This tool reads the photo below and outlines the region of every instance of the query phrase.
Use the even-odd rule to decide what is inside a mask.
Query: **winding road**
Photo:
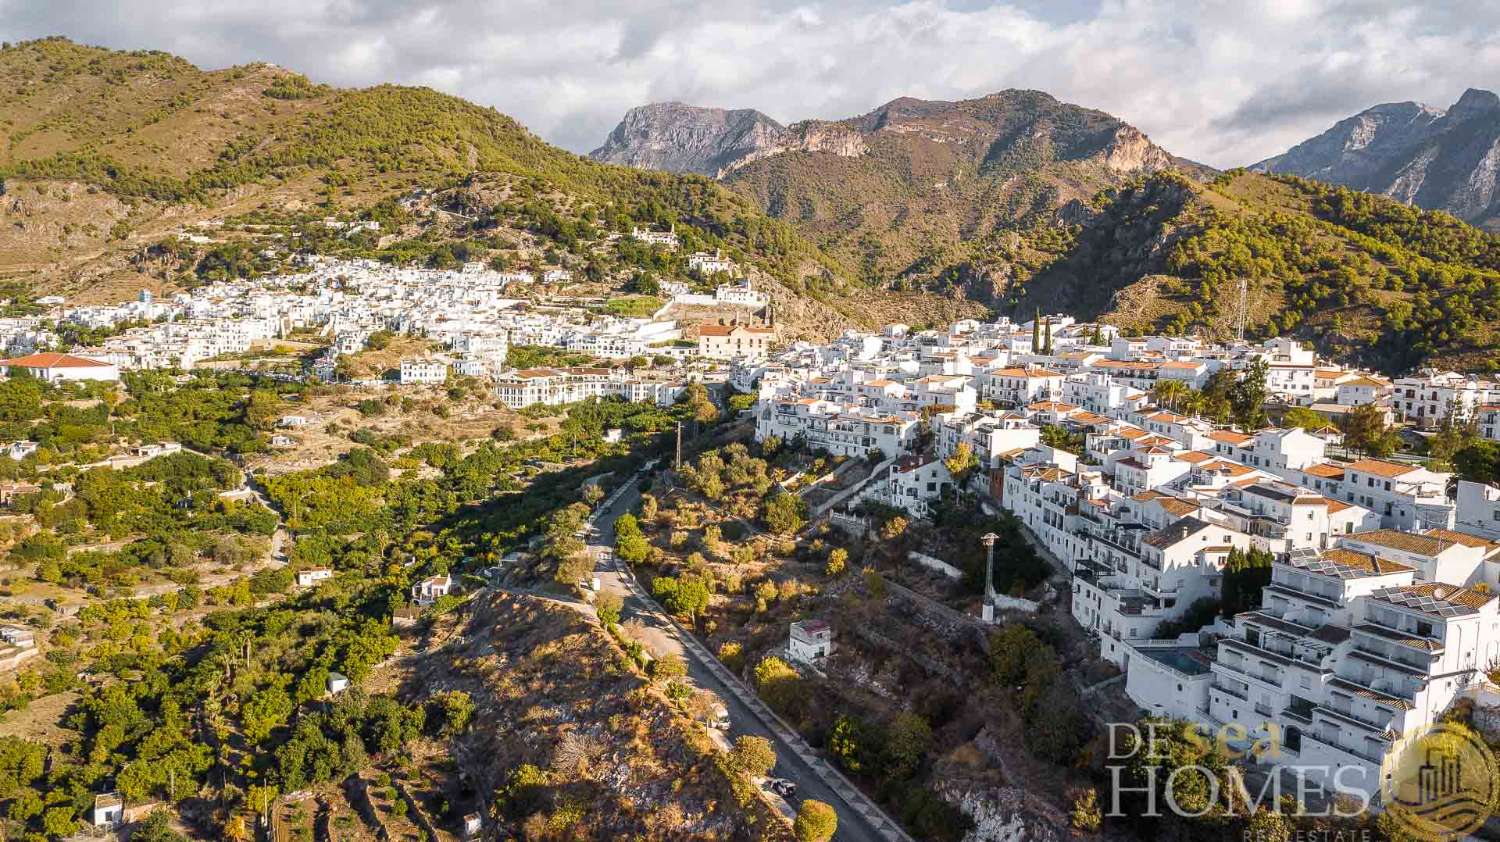
[[[688,676],[700,687],[718,694],[730,716],[730,736],[751,735],[767,738],[775,748],[778,761],[773,774],[797,784],[794,804],[807,797],[831,804],[838,814],[838,829],[834,838],[840,842],[913,842],[903,829],[825,760],[688,632],[675,623],[639,585],[633,576],[612,555],[617,517],[634,509],[640,498],[639,484],[644,471],[613,493],[593,514],[589,549],[594,558],[602,560],[596,572],[602,587],[614,590],[624,598],[623,619],[638,619],[649,632],[648,648],[678,652],[687,664]]]

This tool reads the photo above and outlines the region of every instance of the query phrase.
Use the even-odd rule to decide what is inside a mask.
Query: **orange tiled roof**
[[[58,352],[43,352],[12,359],[0,361],[0,364],[11,367],[43,369],[56,368],[77,368],[104,367],[111,364],[107,362]]]
[[[1371,459],[1362,459],[1347,465],[1348,469],[1390,478],[1399,477],[1417,470],[1416,466],[1402,465]]]

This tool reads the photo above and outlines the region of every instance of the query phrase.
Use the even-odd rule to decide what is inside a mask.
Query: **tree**
[[[1029,662],[1036,652],[1044,647],[1049,650],[1029,627],[1018,623],[1004,625],[992,634],[989,648],[991,675],[998,684],[1009,686],[1017,685],[1025,680]]]
[[[1399,437],[1387,427],[1383,410],[1373,404],[1365,404],[1357,407],[1345,416],[1343,433],[1345,446],[1365,455],[1377,457],[1386,456],[1395,451],[1399,444]]]
[[[710,596],[707,586],[703,581],[695,576],[686,576],[678,578],[664,576],[655,578],[652,583],[653,596],[660,600],[665,608],[675,614],[688,617],[693,622],[707,608]]]
[[[735,740],[731,753],[731,761],[742,773],[752,778],[761,778],[769,774],[777,762],[776,754],[770,742],[766,738],[750,735],[742,735]]]
[[[267,431],[275,427],[281,417],[283,408],[281,399],[275,392],[266,390],[257,390],[250,393],[245,403],[244,414],[245,424],[257,430]]]
[[[1500,484],[1500,442],[1486,440],[1472,443],[1454,454],[1453,462],[1455,471],[1460,478],[1474,482]]]
[[[979,467],[980,463],[971,446],[966,442],[960,442],[955,447],[953,451],[943,464],[953,478],[957,486],[961,488],[966,484],[973,471]]]
[[[1152,387],[1153,397],[1157,403],[1173,411],[1178,411],[1186,394],[1190,391],[1190,388],[1183,380],[1169,379],[1158,379]]]
[[[69,806],[58,806],[47,809],[43,815],[42,824],[44,832],[50,836],[60,838],[68,836],[77,830],[78,825],[73,808]]]
[[[1274,810],[1261,808],[1250,817],[1245,830],[1244,837],[1259,842],[1289,842],[1292,836],[1292,825],[1286,816]]]
[[[1456,423],[1450,415],[1428,442],[1429,468],[1439,471],[1450,471],[1453,467],[1456,454],[1480,439],[1475,425]]]
[[[1041,426],[1039,437],[1042,444],[1077,455],[1082,455],[1086,447],[1086,435],[1081,432],[1070,432],[1063,426],[1051,424]]]
[[[890,542],[897,540],[905,534],[909,524],[906,518],[900,515],[895,515],[881,522],[878,532],[883,541]]]
[[[1225,562],[1221,590],[1221,612],[1226,618],[1260,607],[1262,588],[1270,583],[1274,554],[1267,550],[1252,547],[1247,550],[1232,547]]]
[[[774,708],[784,712],[801,701],[803,688],[800,675],[788,664],[776,656],[766,656],[755,666],[753,679],[757,692]]]
[[[1327,419],[1310,409],[1303,407],[1291,407],[1284,412],[1281,419],[1281,426],[1289,428],[1297,427],[1309,431],[1316,431],[1329,425]]]
[[[781,535],[795,534],[805,522],[806,510],[806,503],[799,495],[783,491],[776,494],[766,501],[763,519],[769,528],[774,532]]]
[[[259,691],[252,695],[242,708],[241,718],[246,738],[253,743],[259,743],[265,741],[274,729],[286,723],[293,711],[292,701],[284,689],[273,686]]]
[[[926,719],[915,713],[903,712],[898,714],[886,730],[886,741],[884,751],[887,766],[886,773],[889,778],[897,780],[908,778],[917,770],[931,745],[932,737],[931,728]]]
[[[1246,431],[1257,430],[1265,426],[1264,404],[1266,399],[1266,381],[1269,367],[1264,359],[1256,359],[1249,367],[1244,370],[1229,392],[1229,400],[1234,422]]]
[[[837,829],[837,814],[831,806],[823,802],[811,799],[805,799],[800,806],[793,824],[794,836],[798,842],[827,842],[832,839]]]
[[[693,419],[700,423],[713,423],[718,419],[719,411],[710,396],[707,389],[702,383],[693,382],[685,390],[678,403],[685,403],[690,409]]]
[[[157,809],[143,823],[141,827],[132,832],[130,839],[134,842],[186,842],[185,838],[171,829],[171,814],[169,810]],[[256,787],[252,786],[250,790],[254,791]],[[256,800],[255,805],[260,804]]]
[[[835,577],[843,574],[847,565],[848,555],[848,551],[841,547],[835,547],[830,552],[825,567],[825,575],[831,577]]]

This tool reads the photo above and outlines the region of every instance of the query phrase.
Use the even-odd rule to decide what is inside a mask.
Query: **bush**
[[[799,808],[793,826],[794,835],[798,842],[828,842],[837,831],[837,814],[831,806],[823,802],[811,799],[805,799]]]
[[[829,554],[825,567],[825,574],[830,577],[835,577],[844,573],[846,569],[848,557],[848,551],[843,548],[834,548]]]
[[[769,774],[776,764],[777,760],[776,754],[770,742],[764,738],[750,735],[742,735],[735,740],[731,754],[731,760],[740,771],[751,778],[761,778]]]
[[[774,656],[766,656],[756,666],[754,672],[754,683],[757,691],[768,704],[782,712],[787,712],[801,702],[804,694],[801,677],[793,668],[784,661]]]
[[[595,602],[596,613],[602,623],[609,625],[617,624],[620,620],[623,606],[623,599],[614,591],[605,590],[600,593]]]
[[[669,681],[684,677],[687,673],[686,663],[679,655],[669,653],[651,662],[649,671],[652,679]]]
[[[1073,800],[1071,812],[1071,823],[1075,829],[1086,832],[1093,832],[1098,831],[1102,823],[1102,813],[1098,802],[1097,791],[1091,787],[1077,794]]]
[[[772,531],[779,535],[791,535],[801,529],[806,519],[806,503],[800,496],[787,492],[781,492],[768,499],[765,505],[763,520]]]

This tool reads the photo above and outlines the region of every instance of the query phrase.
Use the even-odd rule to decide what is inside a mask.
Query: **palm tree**
[[[1189,390],[1186,384],[1180,380],[1170,379],[1161,379],[1154,384],[1152,391],[1153,396],[1158,403],[1173,411],[1177,411]]]

